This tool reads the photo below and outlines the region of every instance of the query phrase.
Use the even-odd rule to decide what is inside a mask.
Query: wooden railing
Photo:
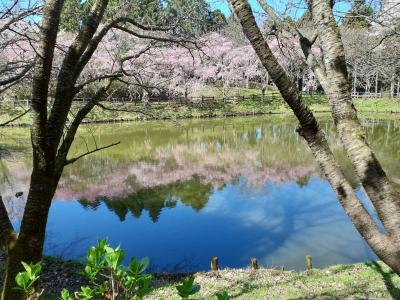
[[[117,97],[109,98],[102,102],[117,103],[131,103],[135,104],[148,102],[151,103],[184,103],[188,104],[211,103],[234,103],[247,101],[262,102],[269,103],[278,100],[282,100],[282,95],[278,92],[273,92],[269,91],[264,97],[260,94],[242,95],[232,95],[224,97],[209,96],[171,97],[151,97],[146,100],[137,98],[128,98],[130,97],[123,98]],[[9,103],[14,106],[27,106],[30,104],[30,100],[26,99],[22,100],[10,99],[0,100],[0,105]],[[308,101],[316,100],[320,101],[323,95],[316,93],[303,93],[304,99]],[[76,103],[87,103],[91,98],[76,97],[73,101]]]
[[[103,102],[116,103],[131,103],[135,104],[142,103],[178,103],[191,105],[192,104],[203,104],[205,103],[210,104],[214,103],[215,104],[234,103],[248,101],[270,103],[276,101],[281,101],[282,97],[280,93],[276,91],[268,91],[264,97],[260,94],[242,95],[232,95],[224,97],[208,96],[184,97],[151,97],[146,100],[135,98],[128,98],[130,97],[121,98],[117,97],[109,98]],[[352,93],[352,98],[361,98],[365,99],[378,98],[400,98],[400,93],[391,94],[389,93],[360,93]],[[303,98],[306,103],[324,102],[325,94],[316,93],[303,92]],[[16,106],[27,106],[31,103],[29,99],[20,100],[10,99],[0,99],[0,105],[9,104]],[[81,103],[83,104],[88,102],[90,98],[78,97],[74,99],[75,103]]]

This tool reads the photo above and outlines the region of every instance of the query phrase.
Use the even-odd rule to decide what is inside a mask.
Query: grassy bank
[[[387,266],[379,262],[367,262],[350,265],[337,265],[324,269],[314,269],[310,275],[304,272],[286,271],[275,269],[262,269],[257,270],[245,269],[226,269],[216,272],[203,272],[195,274],[195,282],[201,286],[200,292],[192,299],[215,299],[216,292],[227,291],[231,299],[400,299],[400,277],[392,273]],[[42,276],[42,286],[45,292],[42,299],[55,300],[63,287],[67,287],[70,291],[78,290],[81,285],[87,285],[88,281],[81,274],[84,266],[79,263],[70,261],[67,262],[52,258],[46,258],[43,263],[44,269]],[[153,291],[144,299],[179,299],[175,287],[184,275],[170,275],[166,274],[158,275],[154,274]]]
[[[381,263],[363,263],[352,265],[338,265],[325,269],[315,270],[309,275],[297,272],[266,269],[260,269],[256,271],[248,269],[227,269],[216,273],[200,273],[196,275],[196,282],[202,286],[197,299],[216,299],[214,295],[219,291],[226,290],[232,299],[398,299],[400,295],[400,277],[390,272],[389,268]],[[151,294],[147,299],[177,299],[173,284],[166,283]]]
[[[97,107],[89,114],[85,121],[89,123],[102,122],[130,121],[156,119],[174,119],[197,118],[253,115],[262,114],[292,114],[291,110],[287,106],[280,97],[270,96],[265,103],[255,100],[248,99],[244,101],[225,101],[227,102],[207,100],[202,103],[197,103],[189,105],[182,103],[152,103],[147,108],[140,104],[134,104],[104,103],[106,109]],[[359,112],[378,113],[400,113],[400,99],[354,99],[355,105]],[[0,124],[13,118],[23,112],[26,108],[9,104],[0,106]],[[314,112],[325,112],[329,111],[329,107],[324,97],[320,96],[306,99],[311,108]],[[29,113],[13,123],[15,125],[29,125]],[[77,112],[82,105],[81,103],[75,103],[73,107],[73,112]]]

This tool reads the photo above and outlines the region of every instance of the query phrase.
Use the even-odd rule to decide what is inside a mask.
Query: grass
[[[216,292],[227,291],[231,299],[354,299],[400,299],[400,277],[395,274],[384,264],[380,262],[367,262],[350,265],[337,265],[324,269],[314,269],[309,275],[304,272],[286,271],[275,269],[261,269],[257,270],[245,269],[225,269],[218,272],[204,272],[195,274],[195,283],[201,286],[200,292],[190,299],[216,299]],[[155,277],[153,292],[144,298],[150,300],[161,299],[180,299],[177,294],[175,286],[179,283],[179,276]],[[58,299],[54,295],[47,293],[41,299],[52,300]],[[57,276],[62,276],[65,269],[65,262],[63,268],[57,269]],[[76,270],[76,264],[71,265]]]
[[[338,265],[325,269],[315,270],[309,275],[292,271],[286,271],[266,269],[262,269],[255,271],[248,269],[228,269],[215,273],[196,273],[196,282],[202,286],[200,292],[195,299],[216,299],[215,294],[219,291],[226,290],[232,299],[398,299],[400,295],[400,278],[391,272],[387,266],[381,263],[372,262],[352,265]],[[147,299],[180,299],[176,296],[174,284],[168,283],[156,289]]]
[[[244,101],[235,101],[217,102],[208,101],[204,103],[197,103],[190,105],[182,103],[152,103],[147,109],[141,104],[136,105],[132,103],[124,104],[110,103],[104,104],[108,107],[113,109],[113,111],[95,107],[85,120],[87,122],[101,122],[132,121],[152,119],[178,119],[233,116],[237,116],[263,114],[292,114],[291,110],[283,100],[276,92],[268,91],[267,95],[267,99],[265,103],[260,102],[259,97],[254,100],[250,98]],[[359,112],[386,113],[400,113],[400,99],[353,99],[355,106]],[[304,100],[314,112],[328,112],[330,109],[325,96],[317,95],[312,96],[304,96]],[[27,108],[21,107],[15,107],[10,104],[0,106],[0,124],[13,118],[25,110]],[[30,121],[29,113],[13,123],[15,125],[28,125]],[[241,89],[240,94],[246,96],[253,95],[260,95],[260,90],[247,90]],[[218,90],[214,88],[203,95],[213,95],[218,97]],[[75,103],[71,111],[75,114],[82,104]]]
[[[394,273],[383,262],[366,262],[349,265],[336,265],[323,269],[314,269],[309,275],[305,272],[287,271],[279,269],[226,269],[215,272],[201,272],[195,274],[195,283],[201,286],[200,292],[190,299],[216,299],[216,293],[226,290],[231,299],[358,299],[400,299],[400,277]],[[82,274],[83,266],[80,262],[66,261],[50,257],[44,257],[43,264],[42,285],[44,293],[41,299],[50,300],[56,300],[62,288],[66,288],[73,292],[79,290],[80,286],[90,284]],[[154,275],[153,290],[145,299],[152,300],[179,299],[175,287],[180,281],[183,275],[173,275],[164,274],[160,275]]]

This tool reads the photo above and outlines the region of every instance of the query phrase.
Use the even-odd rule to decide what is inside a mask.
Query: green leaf
[[[148,267],[150,260],[149,262],[149,258],[145,257],[139,261],[137,259],[133,258],[130,263],[129,265],[129,269],[131,273],[135,276],[138,276],[144,273]]]
[[[123,260],[125,256],[125,253],[119,246],[115,249],[113,249],[109,247],[106,247],[106,251],[107,253],[105,257],[105,259],[108,265],[111,269],[115,270],[121,265]]]
[[[32,263],[28,265],[27,263],[23,262],[21,262],[22,265],[25,270],[26,271],[20,272],[16,275],[15,280],[19,288],[20,288],[26,291],[28,289],[32,286],[34,282],[36,282],[39,278],[39,277],[41,270],[41,263],[32,264]]]
[[[93,298],[94,296],[94,292],[90,287],[84,286],[86,287],[81,287],[81,291],[78,294],[79,298],[83,300],[88,300]]]
[[[30,274],[31,272],[31,267],[26,263],[22,261],[21,263],[23,266],[26,272],[26,273]]]
[[[68,290],[64,288],[61,292],[60,298],[58,299],[63,300],[73,300],[73,299]]]
[[[194,284],[194,276],[190,276],[190,277],[183,279],[181,285],[176,286],[176,288],[180,297],[184,299],[188,299],[189,297],[190,296],[195,294],[199,292],[200,288],[200,285]]]
[[[31,270],[30,277],[31,280],[36,280],[39,276],[41,272],[42,268],[40,261],[39,263],[33,264],[30,265]]]
[[[146,276],[144,276],[139,279],[138,282],[138,289],[136,294],[140,299],[144,297],[146,295],[150,293],[151,289],[151,282],[152,276],[150,275]]]
[[[223,292],[219,292],[216,294],[217,300],[228,300],[230,299],[228,293],[225,291],[221,291]]]
[[[108,244],[108,238],[105,238],[101,240],[98,240],[98,243],[97,248],[102,249],[104,249]]]
[[[18,286],[24,290],[26,290],[28,286],[29,278],[28,274],[25,272],[19,272],[16,276],[15,280]]]
[[[148,257],[145,257],[141,259],[139,263],[138,273],[141,274],[145,272],[149,265],[150,261]]]

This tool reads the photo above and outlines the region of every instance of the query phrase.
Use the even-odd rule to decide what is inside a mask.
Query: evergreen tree
[[[369,19],[372,15],[373,17],[374,12],[373,8],[367,4],[365,0],[355,0],[353,4],[352,8],[345,16],[343,21],[343,25],[347,27],[359,27],[357,28],[364,27],[368,27],[369,25]]]

